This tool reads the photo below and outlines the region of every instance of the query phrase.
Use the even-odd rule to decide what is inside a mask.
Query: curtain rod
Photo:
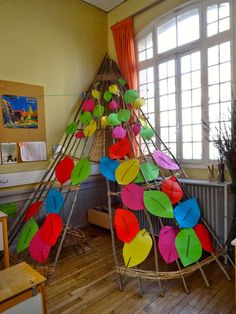
[[[141,14],[145,12],[155,6],[165,1],[166,0],[157,0],[152,3],[143,8],[131,15],[133,18],[136,17]]]

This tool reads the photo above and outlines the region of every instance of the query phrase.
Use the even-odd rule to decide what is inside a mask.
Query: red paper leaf
[[[209,232],[204,225],[200,224],[198,224],[193,228],[195,232],[201,243],[203,250],[207,251],[207,252],[211,253],[215,251],[212,243],[212,239],[209,233]]]
[[[33,204],[31,204],[26,213],[22,221],[24,223],[32,217],[36,215],[38,211],[42,204],[42,201],[38,201],[34,202]]]
[[[73,159],[69,157],[66,157],[60,161],[57,165],[55,171],[55,173],[56,177],[61,184],[63,184],[70,179],[71,175],[71,173],[74,167],[74,163]]]
[[[110,146],[109,149],[109,157],[112,159],[118,159],[122,158],[126,155],[127,155],[131,152],[132,148],[131,144],[128,138],[126,136],[125,138]]]
[[[139,225],[138,221],[136,217],[133,213],[128,210],[118,208],[115,215],[114,220],[114,227],[116,231],[117,236],[121,241],[126,242],[130,242],[136,235],[139,231]]]
[[[171,179],[167,179],[162,182],[162,190],[170,199],[172,204],[175,204],[179,202],[183,197],[183,193],[182,189],[178,183],[176,178],[174,177],[169,178]]]
[[[48,214],[41,228],[39,233],[41,240],[48,244],[52,246],[55,245],[62,230],[63,224],[62,219],[59,215],[54,213],[49,213],[51,214]]]
[[[44,263],[46,262],[50,252],[51,246],[41,240],[40,235],[40,230],[38,230],[38,231],[34,236],[30,243],[29,250],[29,251],[31,258],[40,263]]]

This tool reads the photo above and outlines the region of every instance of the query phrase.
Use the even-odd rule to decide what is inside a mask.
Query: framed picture
[[[1,152],[2,164],[9,164],[16,163],[17,161],[17,144],[15,143],[1,143]]]

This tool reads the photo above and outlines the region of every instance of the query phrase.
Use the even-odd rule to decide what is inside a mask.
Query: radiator
[[[181,179],[180,181],[184,189],[188,192],[191,197],[195,197],[199,204],[201,211],[202,216],[205,220],[211,229],[223,245],[226,241],[227,237],[232,220],[234,204],[233,203],[233,195],[231,192],[231,182],[226,182],[220,183],[204,181],[195,180]],[[143,211],[133,211],[139,220],[140,226],[141,228],[145,228],[150,231],[149,225],[146,217]],[[161,227],[160,221],[157,217],[151,216],[151,220],[153,225],[154,233],[158,235]],[[173,225],[174,223],[172,219],[162,219],[163,224]]]

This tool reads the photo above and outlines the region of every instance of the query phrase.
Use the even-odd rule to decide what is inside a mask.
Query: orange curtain
[[[120,70],[128,85],[130,89],[137,89],[137,75],[136,66],[135,49],[134,45],[133,26],[133,20],[131,16],[121,21],[111,27],[113,35],[115,46],[118,62]]]

